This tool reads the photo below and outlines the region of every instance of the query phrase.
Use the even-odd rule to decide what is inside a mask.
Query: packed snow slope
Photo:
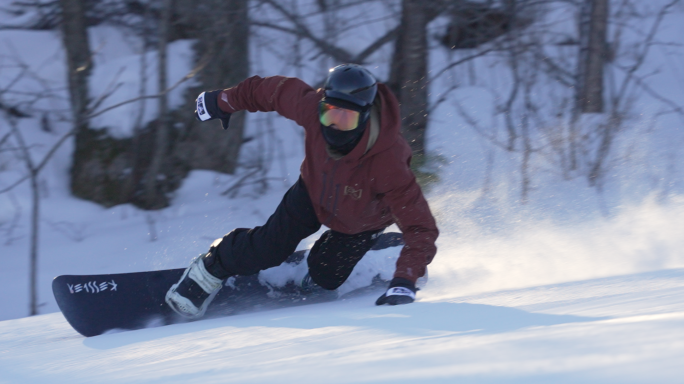
[[[628,133],[614,146],[615,155],[602,192],[588,186],[585,178],[566,180],[538,156],[530,164],[535,177],[527,205],[520,204],[520,155],[496,149],[457,112],[464,108],[484,126],[497,126],[492,114],[497,91],[506,92],[510,77],[495,57],[487,56],[454,69],[431,89],[433,102],[457,82],[454,92],[430,114],[428,152],[437,159],[429,170],[440,178],[425,191],[441,232],[427,287],[418,292],[417,303],[396,307],[374,307],[379,291],[330,303],[258,312],[84,338],[71,329],[58,310],[49,286],[56,275],[119,273],[182,267],[232,228],[262,225],[297,178],[303,154],[302,129],[272,114],[250,114],[246,136],[255,138],[241,148],[244,164],[259,158],[270,168],[268,189],[245,187],[232,199],[223,193],[247,172],[243,168],[234,176],[194,170],[173,197],[170,208],[147,213],[126,204],[108,209],[71,197],[67,182],[73,143],[65,142],[42,172],[38,280],[40,316],[29,317],[28,270],[30,191],[27,182],[0,196],[0,383],[228,383],[401,383],[405,382],[520,383],[681,383],[684,376],[684,185],[683,168],[684,121],[675,114],[661,114],[663,104],[646,94],[638,95]],[[50,96],[32,105],[33,116],[17,122],[37,160],[69,129],[63,52],[57,32],[4,30],[0,30],[0,87],[13,86],[3,97],[22,98],[25,93],[50,88]],[[94,96],[106,95],[111,85],[120,83],[107,105],[138,96],[141,58],[136,39],[108,26],[90,30],[97,52],[91,89]],[[677,105],[684,105],[684,55],[678,42],[684,34],[684,4],[676,7],[657,36],[660,43],[643,68],[654,90]],[[326,58],[294,66],[282,60],[294,49],[308,50],[307,43],[263,30],[253,36],[252,72],[264,76],[279,74],[299,76],[315,85],[333,63]],[[134,103],[102,115],[94,123],[118,137],[128,137],[138,115],[146,122],[155,117],[155,103]],[[378,16],[383,9],[365,9],[357,15],[368,23],[339,42],[355,49],[370,36],[382,36],[397,20]],[[169,46],[169,83],[173,83],[191,70],[191,41],[178,41]],[[27,173],[20,160],[10,152],[0,150],[0,190]],[[429,56],[433,74],[461,55],[433,47]],[[383,79],[391,53],[389,44],[371,58],[369,68]],[[147,52],[147,92],[154,92],[155,54]],[[187,83],[170,94],[172,106],[179,104]],[[567,18],[558,27],[573,29],[572,16],[561,12],[551,16]],[[12,82],[27,65],[33,75]],[[300,249],[309,248],[320,233],[302,241]],[[41,129],[41,118],[47,110],[50,130]],[[9,130],[0,119],[0,138]],[[220,129],[217,122],[209,123],[206,129]]]
[[[376,308],[371,304],[376,296],[364,296],[337,302],[255,313],[142,330],[108,334],[86,339],[75,333],[59,313],[0,323],[0,382],[103,383],[321,383],[499,382],[516,383],[681,383],[684,354],[684,268],[664,271],[583,281],[446,299],[433,299],[430,288],[425,289],[417,303],[405,306]]]

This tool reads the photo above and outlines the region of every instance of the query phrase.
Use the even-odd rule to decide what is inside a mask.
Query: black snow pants
[[[314,211],[309,194],[301,178],[290,188],[273,214],[264,225],[250,229],[244,228],[235,229],[224,237],[217,249],[221,264],[229,275],[249,275],[257,273],[261,270],[280,265],[295,251],[300,241],[318,231],[321,226]],[[326,231],[314,244],[308,257],[309,272],[314,282],[325,289],[334,290],[346,281],[355,266],[373,245],[377,235],[385,229],[349,235],[331,230]]]

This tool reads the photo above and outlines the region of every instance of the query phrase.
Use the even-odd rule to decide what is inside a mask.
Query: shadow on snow
[[[370,298],[366,297],[343,302],[321,304],[312,306],[269,311],[234,316],[120,333],[112,332],[103,335],[84,339],[84,346],[96,349],[108,349],[121,347],[126,345],[225,327],[252,328],[265,327],[307,329],[313,329],[329,327],[353,327],[361,329],[372,329],[380,333],[397,334],[408,336],[425,336],[449,333],[490,334],[509,332],[525,328],[602,320],[606,318],[586,317],[535,313],[513,308],[479,304],[441,302],[437,303],[419,302],[409,305],[391,307],[387,306],[371,308],[355,306],[351,308],[348,307]]]

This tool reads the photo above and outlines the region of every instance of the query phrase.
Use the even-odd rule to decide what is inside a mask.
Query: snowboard
[[[56,277],[53,281],[52,288],[57,303],[66,320],[77,332],[87,337],[99,335],[111,330],[131,330],[191,321],[176,314],[165,302],[165,294],[170,287],[179,280],[185,268],[154,271],[114,274],[92,275],[64,275]],[[203,319],[230,315],[252,311],[326,302],[386,286],[387,282],[378,274],[368,286],[357,289],[340,297],[336,291],[328,291],[321,289],[306,291],[291,282],[280,287],[272,285],[259,278],[259,274],[247,276],[237,276],[229,278],[209,306]],[[402,233],[383,233],[377,239],[371,250],[380,250],[403,245]],[[297,266],[304,262],[308,250],[302,250],[291,255],[285,262],[291,266]]]

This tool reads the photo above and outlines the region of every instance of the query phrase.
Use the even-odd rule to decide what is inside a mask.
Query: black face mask
[[[364,121],[358,128],[348,131],[341,131],[321,124],[322,133],[325,140],[333,150],[343,155],[350,153],[360,141],[366,128],[365,127],[366,125]]]

